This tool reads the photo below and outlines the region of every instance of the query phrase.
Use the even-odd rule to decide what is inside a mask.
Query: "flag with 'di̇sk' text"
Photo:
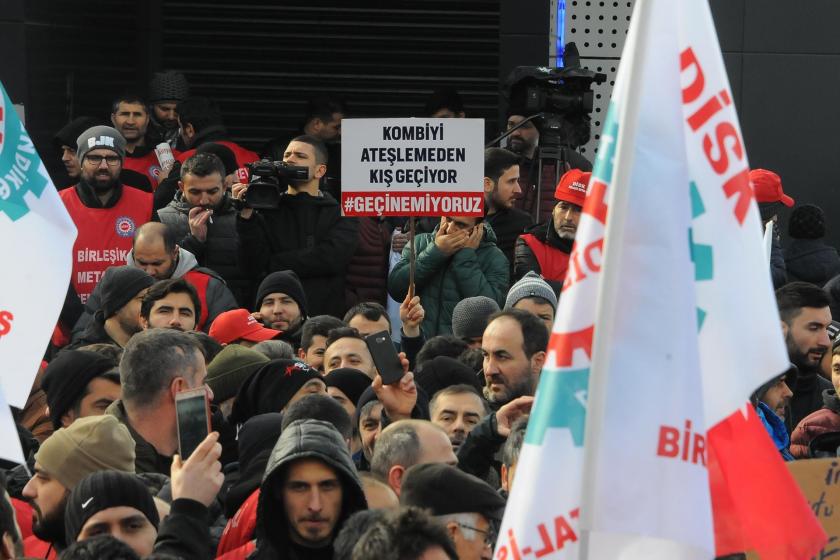
[[[708,5],[704,0],[637,0],[602,136],[533,410],[494,556],[495,560],[556,559],[625,559],[706,558],[753,549],[764,559],[810,559],[827,538],[747,399],[756,388],[787,369],[788,361],[761,238],[760,221],[748,175],[746,152]]]

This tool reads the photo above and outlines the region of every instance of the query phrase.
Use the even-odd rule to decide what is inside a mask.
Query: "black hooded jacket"
[[[333,537],[339,532],[344,522],[355,512],[367,509],[367,504],[362,485],[345,442],[331,424],[317,420],[300,420],[289,425],[283,432],[271,454],[262,483],[258,504],[256,532],[257,548],[249,559],[303,559],[299,552],[300,547],[293,544],[290,538],[284,504],[275,497],[274,489],[283,485],[286,469],[294,462],[301,459],[316,459],[322,461],[336,471],[342,483],[343,495],[343,504],[340,518],[334,529]]]

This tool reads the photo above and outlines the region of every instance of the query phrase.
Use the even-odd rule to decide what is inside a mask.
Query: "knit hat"
[[[259,342],[274,339],[283,333],[274,329],[266,328],[245,309],[234,309],[220,314],[215,318],[210,327],[208,335],[222,344],[229,344],[237,340],[242,339],[252,342]]]
[[[170,70],[168,71],[155,73],[149,85],[149,101],[152,103],[157,103],[165,101],[181,101],[189,97],[189,84],[185,76],[181,72]]]
[[[268,295],[274,293],[283,293],[295,300],[300,309],[302,318],[307,318],[307,303],[305,293],[298,277],[292,270],[285,270],[271,273],[265,277],[258,287],[255,303],[255,310],[259,310],[264,299]]]
[[[372,379],[361,371],[353,368],[338,368],[327,374],[324,378],[327,387],[334,387],[342,391],[355,406],[358,402],[365,389],[371,386]]]
[[[79,135],[76,142],[77,146],[76,156],[81,164],[88,151],[95,149],[107,149],[112,151],[118,155],[121,159],[125,157],[126,142],[122,135],[114,128],[100,125],[91,127]]]
[[[462,339],[469,339],[481,337],[487,325],[489,317],[500,309],[496,301],[486,296],[475,296],[464,299],[457,303],[452,313],[452,331],[455,336]]]
[[[222,161],[225,169],[225,175],[230,175],[235,173],[239,167],[235,155],[231,149],[224,145],[212,142],[208,142],[199,146],[196,150],[195,154],[203,153],[207,153],[215,155]]]
[[[94,472],[81,480],[71,493],[68,499],[65,511],[65,528],[67,544],[76,541],[86,522],[98,512],[114,507],[130,507],[139,510],[157,530],[159,523],[159,515],[152,495],[147,487],[136,475],[112,470]]]
[[[154,278],[141,269],[130,266],[112,266],[105,270],[99,282],[99,287],[101,298],[101,304],[100,311],[104,319],[111,317],[135,297],[142,290],[150,287],[155,282]]]
[[[591,176],[591,172],[585,172],[579,169],[572,169],[564,173],[561,177],[556,187],[554,198],[559,201],[563,201],[583,207],[587,191],[587,186]]]
[[[47,366],[41,386],[46,394],[46,398],[49,409],[49,416],[54,428],[61,428],[61,417],[84,395],[89,382],[109,371],[114,370],[115,377],[119,381],[119,376],[114,361],[100,354],[94,352],[78,350],[64,350],[54,359]]]
[[[820,207],[810,204],[804,204],[794,209],[790,217],[789,224],[789,234],[792,239],[819,239],[824,237],[826,233],[824,212]]]
[[[135,473],[135,444],[128,429],[113,416],[107,415],[85,417],[76,420],[69,427],[59,429],[45,440],[36,454],[35,459],[45,471],[69,490],[73,489],[84,477],[93,472],[104,470],[116,470],[131,473]]]
[[[555,293],[551,286],[534,271],[529,271],[518,281],[511,286],[506,299],[504,308],[507,309],[513,308],[517,302],[524,298],[531,297],[539,297],[545,300],[552,305],[552,308],[556,311],[558,301]]]
[[[214,395],[214,402],[219,403],[235,397],[242,383],[258,369],[269,361],[267,357],[258,352],[237,344],[233,344],[225,347],[207,366],[207,373],[206,382],[212,390]]]
[[[431,510],[432,514],[436,516],[461,513],[479,513],[489,520],[501,520],[505,505],[505,499],[484,481],[453,466],[441,463],[426,463],[413,466],[406,471],[401,488],[400,506],[415,506]]]
[[[287,359],[277,359],[267,363],[245,381],[240,388],[233,405],[229,420],[232,424],[241,424],[253,416],[270,412],[280,412],[306,383],[314,379],[322,379],[318,371],[300,361]]]
[[[424,390],[427,395],[432,396],[440,390],[453,385],[466,384],[476,388],[480,393],[483,379],[478,376],[470,367],[457,360],[447,356],[438,356],[423,364],[421,370],[415,374],[415,382]]]
[[[757,203],[769,203],[780,202],[788,207],[793,207],[794,203],[794,199],[784,193],[779,175],[771,171],[763,169],[752,169],[749,173],[749,180],[752,184]]]
[[[78,137],[84,132],[102,122],[101,119],[97,119],[89,116],[82,116],[74,119],[68,123],[61,129],[56,134],[53,138],[53,142],[56,149],[61,150],[61,146],[68,146],[76,150]]]

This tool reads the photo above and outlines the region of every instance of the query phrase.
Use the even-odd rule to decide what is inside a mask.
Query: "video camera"
[[[279,205],[280,197],[286,189],[290,181],[307,181],[309,177],[309,171],[307,167],[288,164],[282,161],[273,161],[266,159],[262,159],[246,165],[250,177],[247,194],[243,202],[245,207],[257,209],[276,209]]]
[[[543,113],[534,122],[542,135],[558,134],[565,137],[559,143],[576,147],[585,144],[589,138],[589,116],[593,109],[594,101],[593,83],[599,84],[606,81],[606,75],[581,67],[579,54],[575,43],[567,43],[564,53],[564,66],[560,68],[521,66],[517,67],[512,71],[505,84],[508,92],[509,113],[527,116]],[[570,126],[562,126],[562,121],[566,122]]]

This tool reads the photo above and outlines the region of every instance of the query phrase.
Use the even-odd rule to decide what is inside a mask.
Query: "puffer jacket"
[[[415,239],[416,256],[415,291],[420,297],[426,313],[422,328],[427,337],[452,333],[451,323],[453,309],[464,298],[482,295],[491,298],[503,308],[509,285],[509,264],[503,253],[496,245],[496,237],[492,227],[484,223],[484,236],[477,250],[466,248],[459,250],[453,256],[448,256],[438,249],[434,241],[439,225],[432,233],[418,235]],[[388,288],[390,296],[397,301],[403,301],[408,291],[410,248],[407,244],[402,253],[401,259],[389,275]]]
[[[836,249],[828,245],[821,239],[793,239],[788,247],[783,250],[788,282],[799,281],[809,282],[821,286],[840,273],[840,258]]]
[[[290,540],[286,512],[282,500],[277,498],[284,481],[287,467],[299,459],[317,459],[334,469],[342,483],[343,495],[343,504],[340,518],[334,529],[333,537],[339,532],[344,522],[355,512],[367,509],[367,504],[362,485],[345,442],[331,424],[317,420],[302,420],[293,423],[284,429],[270,456],[261,486],[257,509],[256,537],[258,549],[248,558],[257,559],[295,559],[300,558]]]
[[[796,459],[809,458],[809,444],[818,435],[829,432],[840,432],[840,401],[835,390],[824,390],[822,394],[824,404],[823,408],[812,413],[802,420],[794,429],[791,438],[790,451]]]
[[[224,196],[212,216],[213,223],[207,223],[207,239],[202,242],[190,233],[188,214],[191,207],[179,190],[172,201],[164,208],[156,211],[160,221],[170,227],[175,233],[179,246],[193,254],[200,266],[210,268],[221,276],[241,307],[248,307],[252,301],[251,285],[249,280],[238,265],[238,237],[236,229],[236,211],[228,195]]]
[[[359,228],[359,243],[354,254],[347,267],[346,282],[347,308],[362,302],[377,302],[385,306],[387,301],[387,284],[389,264],[390,230],[387,223],[382,218],[368,217],[358,218]]]

